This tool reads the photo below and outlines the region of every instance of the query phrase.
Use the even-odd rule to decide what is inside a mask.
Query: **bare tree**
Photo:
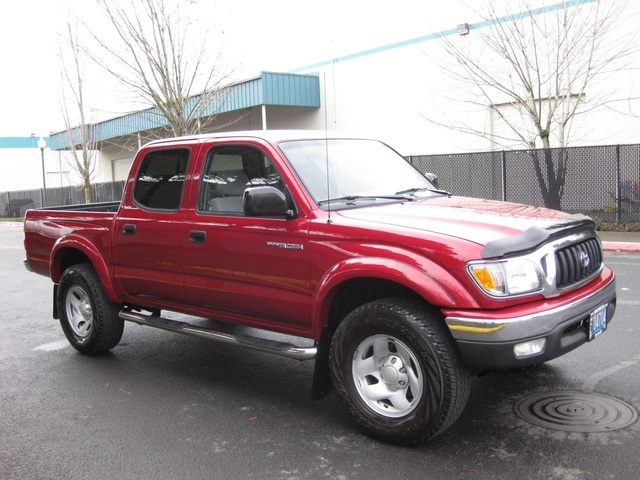
[[[462,132],[489,139],[495,147],[517,147],[531,149],[533,165],[545,206],[560,210],[567,169],[565,148],[581,133],[578,117],[605,107],[614,92],[602,90],[602,80],[626,65],[633,39],[622,40],[615,30],[624,11],[623,2],[597,1],[587,2],[575,0],[534,9],[528,0],[521,0],[517,14],[500,15],[497,1],[487,0],[484,12],[476,12],[483,20],[471,26],[468,35],[441,38],[449,62],[438,62],[447,80],[449,101],[464,101],[468,107],[489,113],[489,127],[465,124],[450,119],[439,123]],[[509,9],[518,8],[509,1]]]
[[[78,31],[75,24],[68,20],[66,33],[62,35],[59,50],[60,71],[62,79],[62,94],[61,109],[66,131],[67,148],[65,148],[68,164],[80,177],[86,203],[92,202],[91,184],[98,171],[97,148],[95,134],[95,127],[89,120],[85,98],[85,79],[83,50],[78,41]]]
[[[221,53],[212,46],[208,28],[198,43],[191,43],[189,37],[191,22],[182,16],[181,2],[166,0],[129,0],[125,6],[111,0],[95,0],[102,8],[106,21],[115,34],[106,41],[98,35],[85,23],[92,39],[98,44],[97,50],[85,44],[85,51],[93,60],[144,103],[156,107],[148,113],[156,117],[158,127],[167,127],[174,136],[199,133],[210,128],[222,103],[221,86],[230,74],[221,63]]]

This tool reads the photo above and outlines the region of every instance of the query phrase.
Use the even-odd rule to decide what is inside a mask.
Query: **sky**
[[[235,80],[249,79],[263,71],[286,72],[329,59],[455,27],[458,23],[473,22],[472,14],[462,0],[449,0],[445,2],[430,2],[423,0],[325,0],[317,1],[285,0],[196,0],[195,10],[200,24],[207,25],[217,33],[214,48],[221,48]],[[4,5],[0,23],[0,46],[4,68],[0,83],[0,104],[4,113],[0,118],[0,136],[43,136],[65,129],[60,112],[60,70],[57,58],[59,32],[64,31],[67,21],[75,15],[87,23],[104,38],[109,38],[108,26],[94,0],[23,0]],[[92,88],[91,106],[98,121],[132,110],[131,98],[102,74],[88,79]]]

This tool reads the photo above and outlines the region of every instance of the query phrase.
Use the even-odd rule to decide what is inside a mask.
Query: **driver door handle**
[[[199,231],[193,230],[189,232],[189,241],[193,243],[204,243],[206,239],[206,232],[202,231]]]
[[[122,229],[122,233],[126,235],[131,235],[135,234],[136,230],[136,226],[133,224],[124,224]]]

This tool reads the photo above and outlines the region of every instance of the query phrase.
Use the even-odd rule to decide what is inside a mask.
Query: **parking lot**
[[[614,422],[581,431],[537,425],[517,414],[517,406],[535,397],[571,398],[560,407],[567,419],[575,419],[603,403],[615,417],[618,403],[640,411],[640,303],[638,278],[640,253],[607,253],[604,260],[616,270],[619,296],[615,319],[605,333],[592,342],[563,357],[531,369],[489,373],[474,379],[468,407],[455,425],[433,441],[419,448],[402,448],[375,441],[357,432],[343,413],[333,395],[316,401],[310,397],[313,365],[127,323],[122,342],[108,354],[94,357],[79,356],[67,343],[57,321],[51,319],[51,281],[23,269],[22,228],[0,225],[0,406],[0,477],[4,479],[171,479],[318,479],[429,478],[438,479],[508,479],[519,478],[576,480],[637,478],[640,470],[640,420],[619,428]],[[574,400],[590,394],[586,405]]]

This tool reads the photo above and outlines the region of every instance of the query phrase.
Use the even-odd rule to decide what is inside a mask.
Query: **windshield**
[[[322,139],[281,142],[279,146],[317,204],[323,206],[338,204],[351,205],[358,201],[382,201],[405,200],[418,196],[427,196],[434,195],[435,187],[418,171],[396,152],[381,142],[370,140],[348,139]]]

